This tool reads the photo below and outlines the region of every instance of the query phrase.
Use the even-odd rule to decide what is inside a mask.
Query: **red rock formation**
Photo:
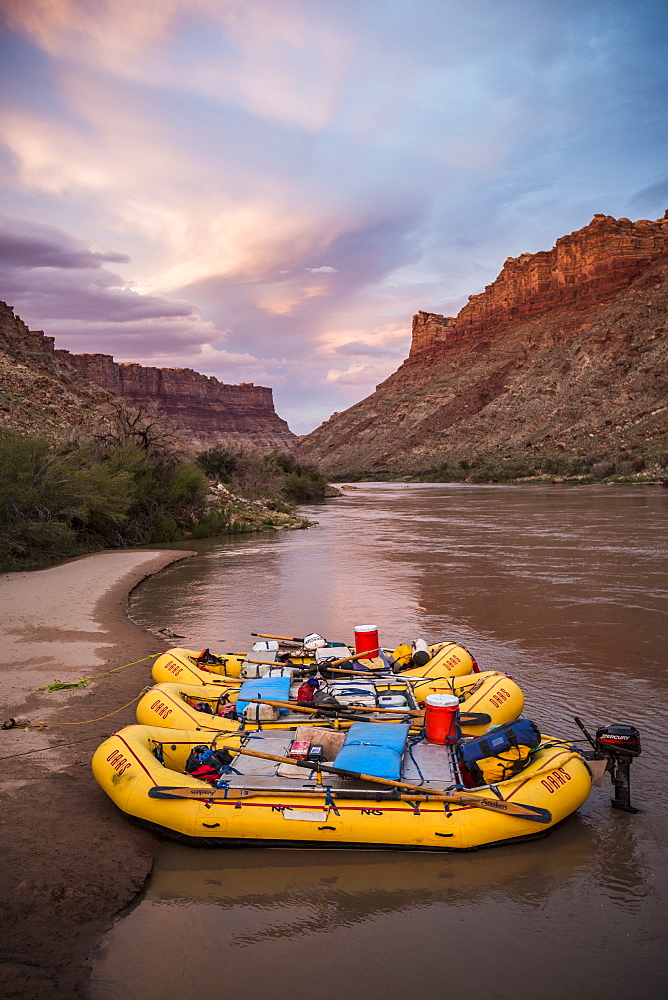
[[[59,349],[55,354],[108,391],[135,405],[153,404],[165,414],[192,446],[201,449],[224,443],[251,446],[266,451],[276,450],[285,452],[293,448],[296,438],[285,421],[275,413],[272,389],[247,383],[227,384],[189,369],[147,367],[134,363],[116,363],[111,356],[102,354],[73,354]]]
[[[0,302],[0,427],[13,429],[29,433],[44,433],[53,437],[66,437],[96,425],[114,397],[56,358],[53,348],[53,338],[47,337],[40,331],[31,331],[5,302]]]
[[[316,462],[330,474],[354,469],[417,472],[440,464],[483,459],[510,460],[531,453],[534,458],[555,453],[615,455],[630,450],[655,454],[668,447],[668,405],[666,317],[668,310],[668,212],[662,220],[636,222],[597,215],[588,226],[558,240],[553,250],[508,259],[497,279],[480,294],[472,296],[456,318],[421,311],[413,319],[413,340],[408,360],[370,396],[300,440],[297,453],[304,461]]]
[[[154,404],[185,443],[198,450],[219,444],[252,447],[264,451],[290,451],[296,440],[285,421],[275,414],[271,389],[247,383],[228,385],[188,369],[157,369],[134,364],[116,364],[111,356],[102,354],[78,355],[54,348],[54,338],[29,329],[4,302],[0,302],[0,426],[65,434],[75,429],[93,426],[115,397],[134,405]]]
[[[466,337],[469,341],[476,337],[487,336],[496,329],[564,306],[582,310],[608,300],[656,261],[668,254],[668,211],[663,218],[656,221],[619,219],[599,214],[583,229],[558,239],[554,249],[507,259],[500,274],[482,293],[471,296],[456,318],[421,311],[413,320],[413,340],[410,357],[439,349],[444,345]]]
[[[412,329],[412,342],[409,357],[414,357],[423,353],[428,353],[441,347],[451,341],[456,329],[457,319],[420,310],[413,318]]]

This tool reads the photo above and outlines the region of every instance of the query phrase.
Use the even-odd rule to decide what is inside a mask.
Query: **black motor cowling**
[[[641,744],[639,731],[631,725],[613,724],[598,728],[595,737],[595,741],[599,750],[607,755],[635,757],[641,753]]]
[[[611,801],[612,807],[631,813],[641,812],[630,804],[630,766],[633,758],[641,753],[640,732],[632,725],[616,724],[601,727],[596,731],[595,742],[598,751],[608,758],[608,767],[615,790],[615,797]]]
[[[615,790],[615,798],[610,801],[613,807],[631,813],[638,813],[642,811],[633,807],[630,800],[630,768],[633,758],[641,753],[640,733],[634,726],[623,724],[611,724],[597,728],[595,738],[587,730],[579,718],[573,717],[576,723],[582,731],[593,748],[594,753],[587,758],[592,761],[607,761],[605,770],[610,773]]]

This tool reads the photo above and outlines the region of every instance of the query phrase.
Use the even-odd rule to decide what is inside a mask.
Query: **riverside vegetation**
[[[298,463],[289,456],[217,447],[186,458],[155,417],[117,406],[106,423],[91,439],[66,441],[9,430],[0,431],[0,572],[37,568],[94,550],[166,543],[233,532],[305,527],[311,522],[296,513],[295,504],[320,500],[326,495],[327,482],[315,468]]]
[[[443,461],[423,470],[416,470],[397,475],[396,471],[378,470],[370,472],[354,468],[336,478],[354,483],[363,480],[372,481],[437,482],[441,483],[460,482],[479,484],[536,481],[550,482],[593,483],[664,483],[668,477],[668,453],[646,457],[626,451],[612,457],[602,457],[596,454],[582,455],[557,454],[523,458],[514,456],[504,459],[477,456],[457,461]]]

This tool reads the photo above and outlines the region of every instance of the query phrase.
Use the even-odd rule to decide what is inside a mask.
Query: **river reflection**
[[[183,645],[248,649],[251,631],[297,636],[315,629],[335,639],[350,639],[355,624],[377,622],[384,646],[415,637],[459,639],[469,646],[483,667],[509,670],[526,692],[526,714],[555,735],[575,735],[574,713],[591,723],[630,721],[641,730],[644,753],[632,766],[633,799],[645,812],[634,817],[609,809],[610,783],[595,791],[582,809],[544,839],[464,855],[343,851],[199,850],[166,843],[159,846],[154,876],[145,896],[111,931],[95,961],[93,1000],[195,996],[207,1000],[234,989],[250,996],[348,998],[381,991],[392,1000],[423,989],[440,997],[465,989],[502,1000],[530,998],[658,996],[662,981],[661,936],[665,912],[666,866],[662,849],[667,808],[665,782],[658,772],[665,714],[664,640],[668,494],[657,487],[485,487],[358,484],[340,500],[305,510],[319,525],[305,532],[199,543],[200,557],[174,566],[138,589],[131,608],[134,618],[154,629],[166,627],[186,636]]]

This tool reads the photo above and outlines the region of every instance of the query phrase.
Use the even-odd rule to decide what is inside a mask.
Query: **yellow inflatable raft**
[[[348,713],[354,713],[356,704],[368,709],[367,688],[375,689],[375,704],[405,699],[405,711],[416,709],[419,701],[434,690],[455,694],[460,700],[460,712],[480,715],[480,721],[463,718],[461,729],[465,735],[482,735],[490,725],[499,725],[517,718],[524,708],[524,697],[519,685],[506,674],[495,670],[461,677],[430,679],[428,692],[422,682],[418,682],[403,674],[378,677],[360,683],[360,678],[328,684],[329,693],[333,694]],[[238,700],[238,689],[216,685],[193,685],[174,683],[159,683],[144,694],[135,709],[139,724],[205,732],[237,731],[241,728],[289,728],[306,723],[349,729],[351,720],[326,718],[324,714],[317,718],[308,712],[288,711],[279,716],[279,710],[268,707],[265,719],[257,718],[257,709],[251,712],[252,718],[233,722],[217,713]],[[372,719],[402,721],[401,709],[397,708],[394,718],[388,712],[368,713]],[[290,696],[294,701],[298,681],[292,684]],[[417,719],[415,724],[419,729],[423,723]]]
[[[201,741],[201,732],[134,725],[112,735],[96,750],[92,766],[96,780],[120,810],[157,832],[193,844],[208,846],[230,845],[405,848],[456,851],[506,843],[543,834],[582,805],[591,791],[591,776],[583,757],[570,744],[545,737],[522,772],[491,787],[460,791],[457,756],[451,747],[419,742],[390,752],[398,754],[397,777],[383,778],[343,768],[341,740],[351,735],[311,727],[295,730],[218,735],[214,740],[217,749],[228,748],[232,766],[217,789],[183,772],[191,749]],[[286,758],[295,737],[308,739],[309,735],[326,745],[325,759],[337,764],[321,764],[317,774],[310,764],[298,765]],[[385,727],[391,740],[402,728],[394,725]],[[364,741],[357,746],[367,755],[371,744]]]
[[[269,659],[267,652],[257,651],[246,653],[218,653],[211,659],[219,659],[218,663],[202,663],[199,651],[176,647],[160,655],[153,664],[152,677],[157,683],[177,681],[188,684],[229,684],[241,679],[260,675],[264,667],[256,662]],[[455,642],[443,641],[428,646],[431,657],[428,663],[422,667],[412,667],[401,671],[401,675],[426,678],[448,676],[462,676],[478,670],[476,662],[466,648]],[[296,666],[315,663],[315,656],[290,654],[290,664]],[[387,668],[387,661],[378,657],[370,658],[363,659],[364,665],[376,670]],[[345,657],[351,652],[344,646],[333,646],[323,652],[336,656]],[[282,661],[277,661],[275,666],[280,666]],[[383,650],[388,655],[390,650]]]

